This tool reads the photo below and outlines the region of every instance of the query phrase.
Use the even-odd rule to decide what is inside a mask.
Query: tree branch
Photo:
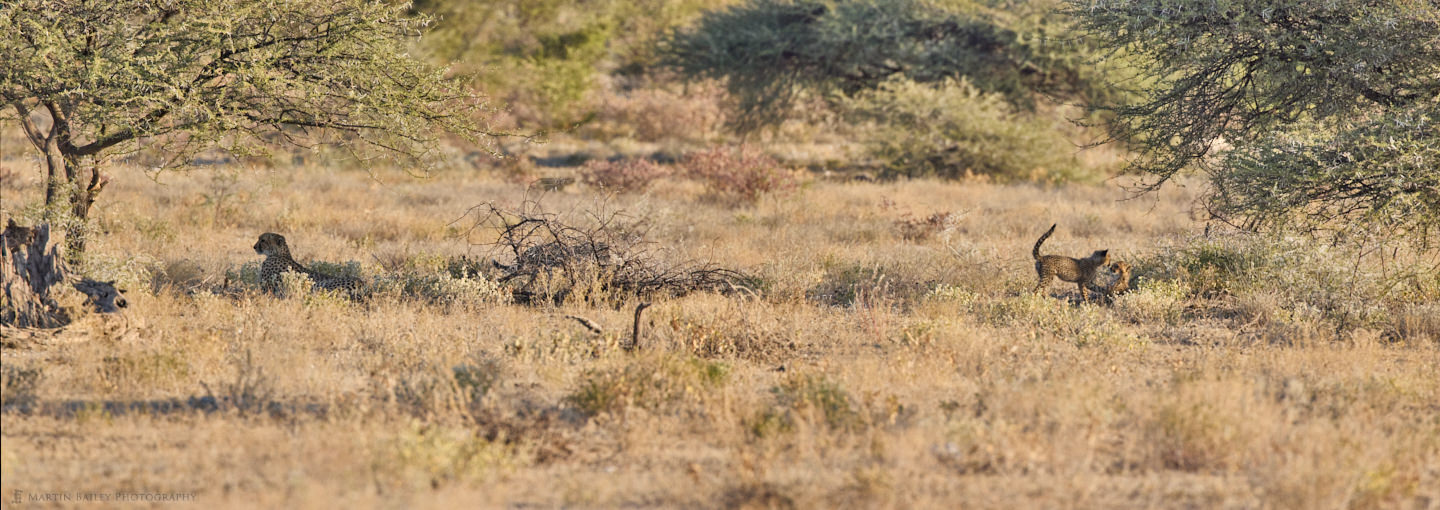
[[[31,117],[31,112],[24,106],[22,101],[15,101],[12,105],[17,111],[22,128],[30,142],[40,151],[44,152],[47,138],[41,134],[38,126],[36,125]]]

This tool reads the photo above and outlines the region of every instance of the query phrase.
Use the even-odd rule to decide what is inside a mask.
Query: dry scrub
[[[1189,220],[1190,191],[1178,188],[1134,202],[1113,188],[909,182],[874,184],[811,183],[788,195],[763,193],[737,201],[703,200],[714,192],[687,180],[660,179],[610,200],[650,224],[644,236],[682,260],[713,261],[752,275],[753,293],[659,295],[643,319],[638,350],[624,350],[627,335],[591,333],[567,315],[585,316],[609,332],[628,331],[636,298],[542,300],[524,306],[484,271],[503,230],[452,222],[479,202],[522,211],[525,188],[484,170],[449,170],[427,179],[306,167],[277,169],[202,169],[148,179],[136,168],[118,168],[99,212],[88,273],[119,281],[131,303],[120,325],[77,326],[47,342],[2,350],[3,495],[138,490],[191,493],[209,507],[732,507],[1433,508],[1440,501],[1440,284],[1434,272],[1380,273],[1350,254],[1297,241],[1202,235],[1205,225]],[[1057,220],[1068,235],[1050,240],[1046,250],[1074,254],[1102,245],[1135,267],[1133,290],[1108,305],[1079,303],[1069,287],[1032,296],[1034,234]],[[301,263],[350,270],[380,287],[363,303],[315,292],[281,300],[257,292],[253,238],[268,230],[303,244]],[[39,171],[27,163],[3,178],[3,217],[35,218]],[[594,211],[599,191],[579,186],[542,196],[546,211]]]

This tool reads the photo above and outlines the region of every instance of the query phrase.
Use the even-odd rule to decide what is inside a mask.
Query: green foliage
[[[501,97],[516,106],[514,114],[557,128],[566,128],[587,116],[583,100],[603,73],[618,68],[643,68],[649,64],[654,39],[666,30],[678,25],[715,3],[701,0],[580,1],[574,0],[420,0],[411,10],[433,16],[437,23],[420,45],[438,61],[456,63],[455,69],[493,96]]]
[[[1167,300],[1172,303],[1178,299],[1219,299],[1249,303],[1251,314],[1263,319],[1308,320],[1341,331],[1364,327],[1396,331],[1403,330],[1404,310],[1440,301],[1440,278],[1431,266],[1380,268],[1362,252],[1344,245],[1334,246],[1303,238],[1262,235],[1227,235],[1198,239],[1163,251],[1136,264],[1138,288],[1133,294],[1145,295],[1160,292],[1170,296]]]
[[[497,386],[503,373],[503,365],[500,359],[482,356],[475,356],[472,362],[456,365],[452,370],[456,388],[473,403],[479,401],[493,389]]]
[[[855,431],[866,424],[865,417],[852,397],[843,387],[822,375],[806,374],[797,374],[786,378],[781,384],[770,389],[774,399],[773,404],[750,420],[748,426],[751,432],[760,438],[794,431],[797,424],[802,421],[839,431]]]
[[[730,374],[728,365],[696,358],[682,358],[666,355],[634,359],[623,366],[588,371],[583,375],[576,390],[566,397],[566,401],[588,416],[620,412],[629,407],[635,407],[653,411],[671,409],[685,402],[694,402],[704,397],[703,390],[722,386]]]
[[[411,57],[406,48],[429,20],[407,16],[393,3],[358,0],[181,0],[160,3],[149,0],[83,1],[20,0],[0,3],[0,57],[7,71],[0,75],[1,120],[16,121],[48,165],[46,205],[71,216],[82,223],[106,182],[98,163],[108,156],[145,150],[161,155],[160,167],[185,166],[195,154],[214,148],[238,155],[262,154],[275,145],[311,148],[334,144],[347,146],[366,156],[381,156],[407,163],[433,163],[442,134],[453,134],[479,143],[486,113],[479,98],[445,78],[446,72]],[[75,258],[83,251],[83,229],[72,228],[67,241]]]
[[[1294,129],[1271,133],[1226,153],[1221,165],[1224,170],[1213,174],[1212,211],[1224,217],[1248,216],[1251,226],[1289,226],[1310,231],[1325,230],[1342,240],[1367,241],[1373,238],[1409,240],[1421,246],[1434,246],[1440,231],[1440,149],[1440,105],[1434,102],[1401,112],[1370,113],[1355,119],[1339,119],[1326,125],[1296,123],[1310,129],[1298,133]]]
[[[1090,37],[1120,55],[1135,57],[1137,82],[1150,85],[1136,100],[1106,107],[1115,114],[1108,126],[1113,136],[1140,152],[1132,167],[1153,177],[1149,190],[1192,165],[1209,170],[1217,188],[1210,209],[1222,218],[1254,228],[1292,223],[1312,230],[1338,226],[1341,233],[1352,233],[1341,223],[1358,220],[1369,229],[1403,229],[1403,236],[1427,247],[1440,229],[1440,193],[1436,187],[1440,79],[1440,4],[1399,0],[1364,2],[1323,2],[1310,0],[1199,2],[1143,0],[1097,4],[1088,0],[1070,0],[1069,10]]]
[[[225,281],[236,283],[256,289],[260,288],[260,275],[261,261],[251,261],[243,263],[238,269],[226,269]]]
[[[1051,40],[1049,35],[1063,31],[1069,22],[1051,12],[1052,2],[1009,3],[1001,2],[899,0],[751,0],[731,8],[709,12],[694,27],[678,32],[663,42],[663,61],[688,77],[721,79],[740,102],[740,114],[732,122],[742,132],[776,124],[803,98],[873,89],[894,75],[925,84],[967,76],[982,92],[1002,94],[1011,104],[1029,107],[1036,93],[1086,99],[1107,94],[1106,89],[1094,85],[1091,68],[1084,64],[1085,46]]]
[[[988,176],[1000,181],[1050,181],[1098,180],[1095,172],[1086,172],[1073,153],[1078,150],[1054,127],[1032,114],[1014,111],[1001,94],[981,92],[966,79],[957,81],[948,79],[932,84],[923,84],[901,78],[884,81],[872,90],[863,91],[842,102],[842,109],[853,119],[866,125],[858,134],[871,155],[880,161],[887,174],[910,177],[932,176],[955,178],[971,175]]]
[[[269,142],[316,143],[314,128],[344,133],[347,141],[375,147],[387,154],[419,157],[434,152],[439,130],[472,136],[481,132],[468,115],[474,112],[473,97],[446,84],[443,71],[408,57],[406,47],[428,21],[403,15],[391,4],[354,0],[332,1],[180,1],[160,5],[144,0],[92,3],[31,1],[7,2],[0,15],[0,57],[10,70],[0,80],[0,100],[7,104],[42,107],[62,120],[74,156],[91,156],[130,144],[128,149],[163,148],[187,155],[214,145],[239,154],[251,153]]]

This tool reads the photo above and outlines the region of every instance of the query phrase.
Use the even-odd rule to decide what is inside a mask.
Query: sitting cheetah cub
[[[1105,290],[1105,294],[1111,297],[1116,296],[1129,290],[1129,283],[1131,276],[1132,267],[1127,263],[1123,261],[1117,261],[1109,266],[1110,270],[1118,275],[1117,279]]]
[[[1107,303],[1113,303],[1116,297],[1130,290],[1130,281],[1132,273],[1132,267],[1129,263],[1122,261],[1117,261],[1105,266],[1106,271],[1104,275],[1097,273],[1096,282],[1087,286],[1092,294],[1101,294]]]
[[[1079,259],[1058,255],[1040,255],[1040,246],[1057,229],[1055,224],[1037,240],[1032,252],[1039,280],[1034,292],[1039,293],[1049,285],[1053,278],[1058,276],[1062,281],[1077,283],[1083,300],[1090,301],[1085,286],[1092,283],[1098,269],[1109,262],[1108,250],[1096,250],[1088,257]]]

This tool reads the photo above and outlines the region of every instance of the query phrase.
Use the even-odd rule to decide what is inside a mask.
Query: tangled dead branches
[[[518,209],[510,210],[488,202],[473,207],[454,223],[469,223],[465,236],[490,228],[497,235],[490,244],[492,261],[488,276],[510,289],[516,303],[536,304],[547,302],[559,303],[571,298],[617,303],[627,297],[677,296],[697,291],[734,292],[753,292],[748,284],[752,278],[736,270],[719,267],[710,262],[675,261],[674,251],[644,238],[649,225],[642,219],[600,206],[596,210],[583,213],[581,223],[567,221],[557,214],[545,211],[537,199],[526,199]]]

